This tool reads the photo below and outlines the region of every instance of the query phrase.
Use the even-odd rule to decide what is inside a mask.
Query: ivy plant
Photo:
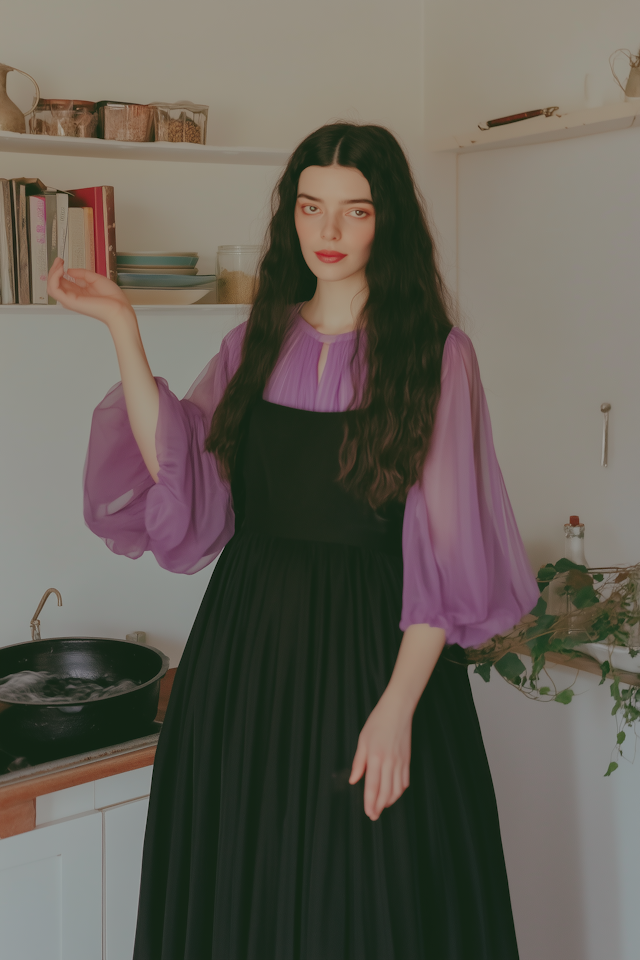
[[[590,569],[563,557],[554,564],[548,563],[541,567],[537,577],[540,593],[536,607],[508,633],[495,636],[484,646],[467,651],[467,661],[475,665],[475,672],[486,682],[490,681],[493,668],[508,683],[530,699],[570,704],[574,696],[574,683],[559,690],[546,667],[546,656],[553,652],[563,653],[570,660],[581,655],[577,645],[599,642],[607,644],[610,656],[601,666],[600,686],[609,680],[613,706],[611,712],[617,723],[616,741],[605,776],[609,776],[618,768],[629,727],[637,736],[640,717],[640,686],[633,684],[624,686],[618,671],[612,669],[610,659],[614,647],[625,647],[633,658],[640,653],[640,564],[631,567]],[[528,667],[515,649],[527,649],[531,659]]]

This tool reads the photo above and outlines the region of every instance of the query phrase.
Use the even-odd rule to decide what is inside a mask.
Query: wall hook
[[[604,416],[603,425],[602,448],[601,464],[604,468],[608,466],[608,435],[609,413],[611,409],[611,403],[602,403],[600,409]]]

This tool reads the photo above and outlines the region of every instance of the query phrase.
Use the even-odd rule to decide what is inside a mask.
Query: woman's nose
[[[324,240],[338,240],[340,237],[340,232],[337,221],[337,218],[332,216],[327,216],[324,221],[321,233],[321,238]]]

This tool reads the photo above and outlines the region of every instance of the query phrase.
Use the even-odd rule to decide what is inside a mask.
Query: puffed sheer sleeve
[[[468,647],[481,645],[494,635],[510,629],[537,602],[538,590],[525,553],[494,450],[489,414],[473,345],[465,334],[454,327],[445,343],[441,379],[442,388],[431,443],[420,482],[410,489],[406,505],[403,532],[404,579],[401,630],[417,622],[445,629],[447,643]]]
[[[156,438],[156,448],[159,464],[158,483],[154,482],[145,465],[130,427],[121,383],[116,384],[94,411],[84,474],[84,517],[89,528],[102,539],[114,553],[136,558],[151,550],[161,567],[174,572],[193,574],[211,562],[234,533],[234,518],[229,485],[220,478],[214,456],[203,449],[212,414],[238,364],[243,330],[235,329],[223,341],[220,351],[204,369],[183,400],[178,400],[163,378],[156,378],[160,402]]]

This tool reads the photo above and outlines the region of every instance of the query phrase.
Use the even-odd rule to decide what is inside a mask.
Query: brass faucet
[[[60,592],[55,588],[49,588],[44,594],[39,604],[33,617],[30,622],[31,634],[31,640],[41,640],[40,629],[40,621],[38,618],[49,595],[53,593],[56,594],[58,601],[58,607],[62,606],[62,600]]]

